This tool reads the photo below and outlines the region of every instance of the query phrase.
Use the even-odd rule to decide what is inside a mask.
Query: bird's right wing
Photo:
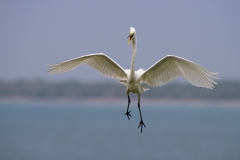
[[[113,60],[106,55],[102,53],[98,53],[94,54],[91,54],[79,57],[63,62],[50,65],[48,72],[51,74],[55,74],[59,73],[66,72],[70,71],[74,69],[80,65],[84,64],[88,65],[92,67],[104,75],[111,78],[119,79],[123,80],[127,79],[127,76],[124,69]]]
[[[214,84],[218,84],[212,79],[219,79],[215,75],[219,74],[208,70],[193,62],[183,58],[175,56],[169,55],[163,58],[157,62],[148,69],[142,74],[141,81],[153,87],[155,87],[163,85],[167,83],[174,78],[181,76],[184,78],[193,85],[198,87],[202,87],[211,89],[214,88]]]

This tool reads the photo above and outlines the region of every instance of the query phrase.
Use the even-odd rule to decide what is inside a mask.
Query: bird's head
[[[136,31],[134,27],[130,27],[130,33],[128,37],[127,36],[128,40],[128,44],[130,44],[130,43],[135,37]]]

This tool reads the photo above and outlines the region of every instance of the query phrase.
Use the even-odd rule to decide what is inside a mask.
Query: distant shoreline
[[[109,107],[110,106],[123,106],[127,105],[127,98],[107,97],[97,97],[74,99],[67,98],[45,99],[40,99],[21,97],[16,97],[14,98],[0,98],[0,104],[52,104],[66,105],[70,104],[83,105],[92,106],[90,105],[98,106],[96,105]],[[218,100],[200,99],[178,98],[148,98],[144,97],[142,98],[141,99],[141,105],[144,106],[160,107],[175,106],[200,107],[204,106],[209,107],[213,106],[214,107],[240,107],[240,100],[236,99],[230,100]],[[131,99],[131,106],[136,105],[137,107],[137,97],[133,96]]]

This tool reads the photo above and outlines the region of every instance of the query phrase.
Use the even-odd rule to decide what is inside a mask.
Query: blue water
[[[137,128],[140,120],[137,106],[133,104],[130,107],[132,117],[130,122],[124,114],[126,111],[126,106],[105,107],[103,106],[83,106],[76,104],[65,105],[55,104],[0,104],[0,160],[52,160],[87,159],[110,160],[135,159],[139,160],[143,159],[184,160],[240,160],[240,108],[228,107],[148,107],[142,107],[143,120],[147,128],[143,128],[143,133]]]

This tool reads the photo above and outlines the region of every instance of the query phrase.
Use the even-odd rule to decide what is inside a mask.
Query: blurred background
[[[106,0],[98,1],[10,1],[0,0],[0,7],[0,153],[0,159],[150,159],[240,159],[240,64],[240,18],[240,1],[153,1],[149,2],[129,1],[110,1]],[[115,80],[108,79],[88,66],[82,66],[68,73],[48,76],[48,64],[60,62],[87,54],[96,53],[105,53],[124,68],[129,68],[131,60],[131,46],[127,45],[127,38],[130,27],[136,27],[138,46],[136,62],[136,69],[141,68],[146,69],[166,55],[171,54],[185,58],[213,71],[219,72],[218,85],[212,90],[194,87],[180,77],[161,88],[154,88],[143,94],[141,105],[144,123],[148,127],[143,129],[143,133],[138,129],[139,117],[136,95],[131,95],[132,99],[130,107],[133,116],[129,122],[124,115],[127,105],[127,98],[125,94],[125,88]]]

